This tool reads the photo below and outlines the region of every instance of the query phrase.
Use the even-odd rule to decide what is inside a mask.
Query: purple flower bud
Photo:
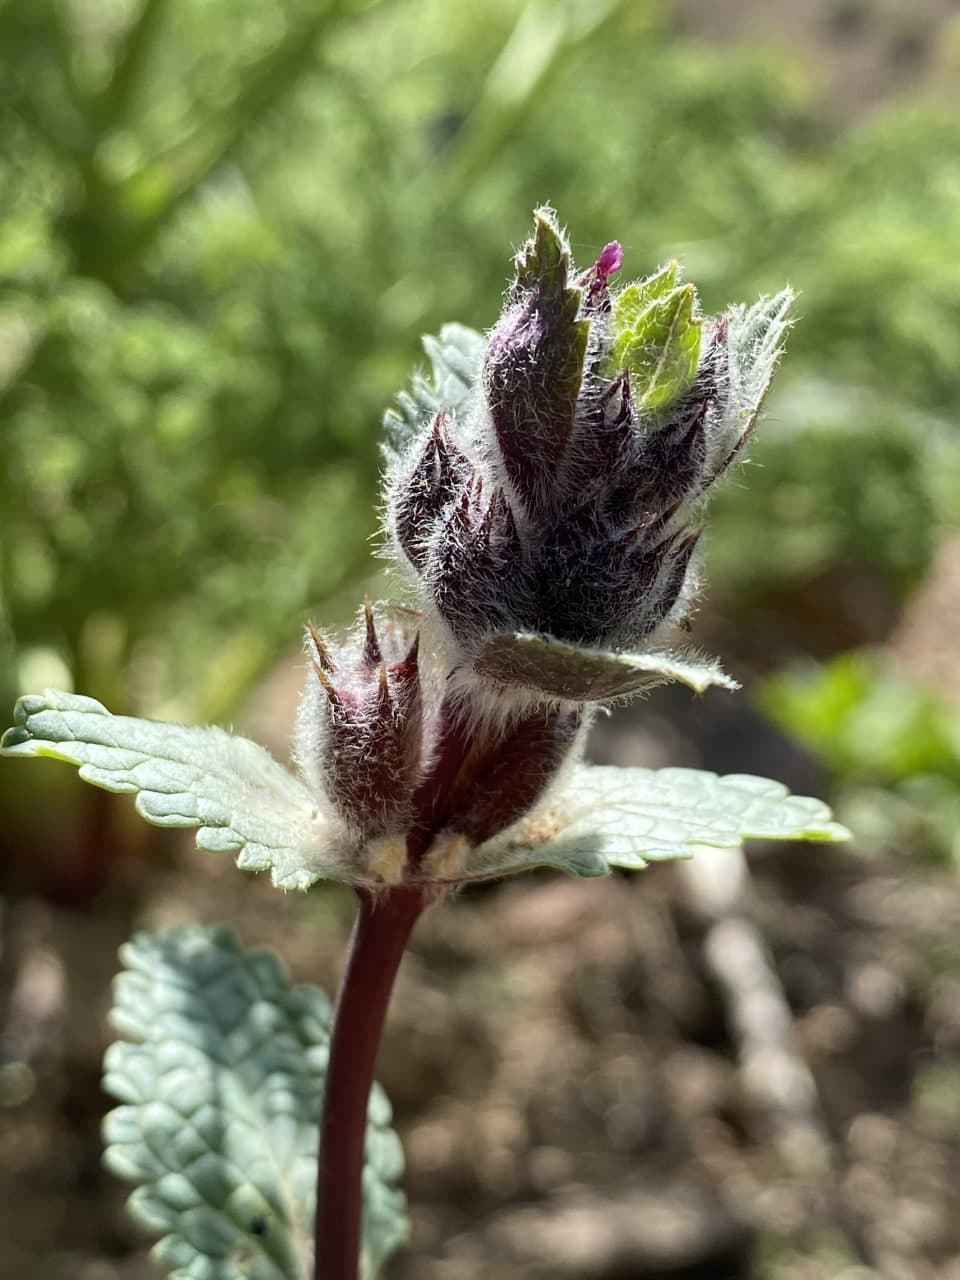
[[[664,628],[682,619],[694,589],[694,558],[706,496],[749,439],[785,333],[790,291],[750,308],[735,307],[716,319],[702,318],[693,286],[681,284],[677,263],[669,263],[652,277],[612,291],[609,278],[622,266],[622,247],[611,241],[588,270],[576,274],[566,240],[549,209],[536,213],[534,233],[515,258],[515,276],[471,386],[434,419],[417,428],[393,467],[386,511],[394,545],[413,570],[427,616],[440,617],[467,669],[493,637],[536,635],[597,651],[648,651]]]
[[[423,569],[429,554],[429,541],[446,505],[458,491],[458,487],[470,474],[469,463],[451,442],[448,433],[448,414],[440,412],[434,417],[431,430],[416,459],[407,483],[401,491],[394,515],[396,535],[411,564]]]
[[[516,277],[500,319],[491,334],[483,364],[483,388],[502,470],[502,479],[525,514],[538,517],[554,507],[556,471],[563,463],[573,439],[590,325],[580,314],[584,291],[568,284],[570,256],[549,220],[539,218],[534,236],[515,257]]]
[[[578,284],[584,291],[584,309],[592,312],[610,310],[610,297],[608,287],[608,277],[621,269],[623,258],[622,248],[619,242],[614,241],[605,246],[595,264],[581,275]]]
[[[364,608],[363,628],[335,657],[318,631],[309,627],[307,644],[312,668],[298,722],[298,756],[305,773],[324,792],[341,818],[365,840],[403,830],[409,815],[411,799],[421,768],[423,717],[418,650],[420,637],[415,636],[403,656],[391,653],[400,638],[392,635],[381,644],[369,601]]]

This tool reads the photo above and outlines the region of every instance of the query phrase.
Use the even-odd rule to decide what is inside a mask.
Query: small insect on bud
[[[345,645],[333,652],[315,627],[308,628],[307,647],[310,669],[298,721],[298,757],[305,774],[322,790],[342,819],[364,840],[403,831],[409,815],[410,798],[420,775],[422,749],[422,702],[417,635],[410,639],[394,627],[382,638],[378,633],[372,608],[367,601],[361,623]]]
[[[539,209],[533,234],[515,257],[515,279],[465,392],[461,365],[454,380],[438,378],[433,417],[406,416],[411,430],[393,460],[386,502],[388,530],[398,555],[412,570],[421,604],[453,641],[462,670],[482,671],[497,685],[489,657],[492,644],[501,657],[514,639],[531,639],[507,666],[527,672],[531,698],[555,696],[558,644],[565,646],[561,686],[573,701],[603,701],[645,686],[620,660],[624,654],[648,655],[667,629],[683,621],[696,587],[695,556],[707,495],[749,440],[786,331],[791,292],[704,318],[694,286],[682,282],[677,262],[668,263],[651,276],[614,291],[609,280],[622,266],[620,244],[608,243],[592,266],[577,275],[566,240],[550,210]],[[457,403],[439,403],[448,387],[455,389]],[[543,681],[535,674],[541,653],[546,664]],[[569,658],[569,646],[585,652],[582,661]],[[613,660],[602,674],[600,653]],[[573,679],[575,668],[592,675]]]

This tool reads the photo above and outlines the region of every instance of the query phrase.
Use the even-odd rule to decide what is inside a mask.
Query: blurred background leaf
[[[765,681],[759,692],[760,705],[789,733],[817,754],[834,773],[839,813],[856,827],[860,847],[875,851],[907,849],[912,855],[938,859],[960,872],[960,716],[933,690],[903,671],[882,651],[852,650],[823,663],[785,671]]]

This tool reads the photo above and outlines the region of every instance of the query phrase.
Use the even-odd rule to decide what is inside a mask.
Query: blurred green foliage
[[[441,0],[31,0],[0,0],[2,152],[0,156],[0,698],[11,697],[25,672],[65,663],[77,688],[147,713],[171,698],[185,717],[223,717],[314,608],[360,573],[369,555],[380,412],[419,355],[418,336],[453,318],[481,327],[495,316],[511,246],[523,237],[533,205],[550,199],[573,229],[582,261],[615,235],[625,243],[627,272],[639,276],[676,252],[712,310],[789,281],[801,290],[801,311],[778,395],[744,484],[730,485],[713,524],[712,559],[718,581],[743,594],[861,556],[900,591],[916,579],[957,502],[956,362],[960,330],[960,123],[949,108],[901,107],[843,134],[826,121],[804,67],[746,50],[713,50],[672,33],[669,6],[620,0],[501,0],[454,10]]]
[[[750,453],[750,465],[730,484],[720,489],[711,512],[710,571],[713,580],[747,600],[816,578],[834,567],[867,566],[893,595],[900,596],[919,581],[943,532],[960,511],[960,452],[955,425],[904,405],[889,406],[879,394],[824,381],[789,378],[790,355],[783,370],[789,390],[776,393],[770,415]]]
[[[856,831],[859,847],[873,850],[892,849],[940,860],[960,871],[960,717],[933,692],[908,676],[880,651],[862,650],[842,654],[824,664],[789,670],[767,679],[759,692],[760,704],[786,730],[817,754],[835,775],[837,816]]]

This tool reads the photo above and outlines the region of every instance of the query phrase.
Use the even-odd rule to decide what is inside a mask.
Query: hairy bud
[[[404,638],[391,632],[381,644],[370,603],[365,604],[363,623],[345,647],[334,653],[317,630],[311,626],[306,640],[311,669],[298,720],[298,756],[304,772],[326,795],[340,817],[364,840],[403,831],[409,817],[411,800],[421,770],[423,717],[419,662],[419,638],[415,636],[402,653],[391,653]]]
[[[421,416],[408,396],[406,437],[391,464],[386,523],[396,551],[412,572],[424,607],[451,637],[462,669],[491,672],[483,657],[492,644],[530,636],[588,651],[593,670],[599,650],[616,658],[629,650],[647,654],[667,626],[684,618],[695,589],[695,555],[706,497],[749,438],[782,343],[791,293],[712,318],[702,316],[695,288],[682,282],[676,262],[615,292],[609,282],[623,262],[619,243],[607,244],[592,267],[577,275],[566,240],[549,210],[540,209],[531,238],[520,250],[500,318],[479,352],[472,379],[458,366],[456,379],[439,377],[431,415]],[[566,683],[574,700],[593,701],[597,683]],[[600,681],[607,697],[620,696],[626,689],[610,679]],[[552,696],[533,672],[531,696]],[[525,647],[522,661],[528,669],[538,650]],[[430,402],[429,389],[421,379],[418,400]]]

